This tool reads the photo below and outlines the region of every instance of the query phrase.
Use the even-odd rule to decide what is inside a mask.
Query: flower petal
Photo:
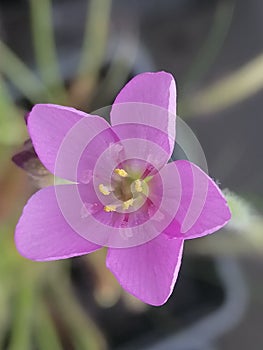
[[[163,174],[163,181],[169,181],[173,176],[174,166],[175,166],[180,176],[181,196],[180,205],[174,219],[165,230],[165,233],[170,237],[190,239],[207,235],[218,230],[226,224],[231,219],[231,214],[225,198],[220,190],[213,180],[196,165],[186,160],[181,160],[167,164],[164,169],[166,170]]]
[[[57,201],[54,187],[46,187],[32,196],[25,207],[22,215],[17,225],[15,235],[15,240],[16,246],[21,255],[32,260],[44,261],[62,259],[87,254],[100,248],[100,246],[93,244],[76,233],[73,230],[65,220],[59,208]]]
[[[34,106],[28,118],[28,128],[35,150],[41,161],[48,170],[57,176],[71,180],[76,180],[75,171],[76,173],[76,163],[79,159],[85,147],[95,136],[105,129],[109,128],[109,124],[101,117],[90,115],[72,108],[48,104],[39,104]],[[70,147],[66,145],[61,149],[62,144],[65,143],[65,139],[70,141]],[[62,153],[58,165],[56,163],[59,152]],[[65,162],[65,156],[67,161]]]
[[[144,302],[156,306],[164,304],[172,293],[178,274],[180,267],[183,248],[183,239],[178,239],[170,240],[165,237],[166,236],[162,234],[151,241],[139,246],[125,249],[117,249],[109,248],[106,263],[107,267],[111,270],[123,288],[130,293]]]
[[[154,148],[157,144],[161,148],[166,152],[165,157],[161,157],[163,158],[162,166],[168,162],[170,158],[171,154],[171,149],[170,145],[169,140],[166,133],[159,129],[150,126],[145,124],[131,123],[125,123],[123,124],[119,124],[112,127],[112,129],[117,136],[121,140],[133,140],[134,146],[138,142],[144,141],[145,145],[150,145],[150,149],[152,144]],[[146,160],[151,153],[148,151],[144,158]]]
[[[116,98],[111,110],[111,121],[112,125],[128,123],[135,123],[148,125],[160,130],[165,133],[170,145],[170,155],[174,149],[175,133],[176,105],[176,87],[174,79],[171,74],[164,72],[158,72],[152,73],[148,72],[136,76],[129,82],[125,85]]]

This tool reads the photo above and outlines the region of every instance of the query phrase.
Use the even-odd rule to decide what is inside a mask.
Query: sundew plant
[[[4,36],[0,40],[0,317],[0,349],[20,350],[109,349],[114,342],[114,320],[109,323],[109,314],[119,315],[123,323],[122,337],[127,343],[136,333],[144,334],[138,325],[164,327],[176,333],[186,318],[173,314],[173,304],[188,292],[183,283],[185,276],[184,264],[200,255],[207,257],[213,261],[214,257],[262,253],[262,217],[249,201],[225,187],[223,179],[214,171],[210,174],[205,155],[196,137],[194,123],[191,130],[186,122],[211,117],[214,113],[237,103],[262,88],[261,72],[263,61],[260,55],[233,73],[205,88],[194,88],[213,64],[223,44],[232,20],[234,1],[218,5],[215,11],[212,28],[200,51],[191,61],[191,67],[183,79],[178,79],[179,73],[164,66],[149,66],[148,70],[134,68],[140,43],[135,31],[130,32],[111,57],[108,52],[114,27],[111,23],[112,3],[108,0],[92,0],[86,3],[81,45],[78,49],[78,63],[69,75],[63,70],[61,58],[65,53],[59,51],[59,40],[55,33],[55,1],[47,0],[40,1],[28,0],[30,35],[34,65],[24,61],[8,44]],[[205,270],[200,278],[192,268],[191,279],[208,281],[211,276]],[[216,158],[218,168],[224,168],[224,158]],[[130,328],[132,319],[136,320],[135,334]]]
[[[48,187],[36,193],[27,204],[17,226],[15,238],[17,248],[22,255],[33,260],[52,260],[87,254],[105,246],[109,247],[106,262],[107,267],[111,270],[125,289],[143,301],[153,305],[161,305],[166,302],[172,291],[180,268],[184,240],[203,236],[219,229],[229,221],[231,215],[225,199],[218,187],[200,168],[185,159],[168,163],[173,151],[175,139],[176,94],[175,81],[170,74],[163,72],[140,74],[131,80],[119,93],[111,109],[111,126],[101,117],[84,113],[74,109],[55,105],[35,105],[28,117],[28,129],[37,155],[46,168],[55,175],[77,183]]]

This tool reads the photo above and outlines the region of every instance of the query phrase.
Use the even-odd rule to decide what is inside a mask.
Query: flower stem
[[[29,68],[25,65],[5,43],[0,40],[0,54],[1,58],[0,63],[0,72],[7,78],[8,78],[15,87],[22,92],[23,95],[33,104],[40,102],[49,102],[52,100],[50,92],[48,90]]]
[[[89,316],[82,309],[80,305],[77,301],[71,286],[68,279],[66,274],[60,273],[60,279],[58,283],[55,275],[51,276],[54,280],[50,279],[50,283],[52,295],[59,310],[60,314],[68,329],[70,330],[73,343],[77,349],[82,350],[92,349],[93,350],[102,350],[107,348],[103,335],[101,333]]]
[[[34,290],[32,287],[31,283],[21,283],[17,292],[15,296],[14,311],[14,317],[12,327],[11,337],[8,349],[11,350],[16,350],[25,349],[29,350],[32,348],[31,339],[31,327],[33,312],[33,307],[35,299],[34,296]]]
[[[30,0],[31,25],[33,38],[33,43],[37,65],[43,82],[47,86],[48,86],[57,103],[65,103],[66,99],[66,92],[60,72],[59,63],[56,52],[56,48],[52,20],[52,4],[51,0],[42,0],[40,1]]]
[[[19,143],[25,135],[25,129],[24,125],[23,120],[19,111],[12,102],[12,99],[5,85],[5,82],[0,75],[0,137],[1,143],[4,143],[6,145],[11,145]]]
[[[62,346],[60,341],[56,330],[55,325],[50,314],[47,310],[46,306],[43,300],[44,299],[40,299],[38,303],[38,311],[36,323],[36,339],[38,346],[39,350],[45,350],[49,349],[56,350],[62,350]]]
[[[183,112],[186,116],[201,115],[205,115],[218,112],[237,103],[263,89],[263,75],[259,73],[263,71],[263,54],[261,54],[228,76],[224,77],[210,86],[190,97],[182,103]]]
[[[91,96],[95,87],[101,67],[102,67],[105,55],[105,50],[107,42],[111,8],[111,0],[90,0],[88,10],[83,45],[77,76],[75,82],[73,82],[71,90],[71,97],[77,107],[87,108],[86,101],[90,102]],[[85,105],[83,105],[83,101],[85,101]]]

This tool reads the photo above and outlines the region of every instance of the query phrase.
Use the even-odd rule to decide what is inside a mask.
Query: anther
[[[120,169],[118,168],[113,171],[118,175],[122,177],[128,177],[128,173],[123,169]]]
[[[131,198],[130,199],[124,202],[123,203],[123,209],[125,210],[129,209],[129,207],[133,205],[134,200],[135,199]]]
[[[116,205],[108,205],[104,207],[104,211],[107,212],[115,212],[116,210]]]
[[[142,192],[143,191],[142,182],[140,179],[136,179],[138,180],[135,180],[134,185],[135,183],[135,188],[136,192]]]
[[[109,195],[111,193],[108,188],[109,187],[102,185],[104,184],[100,184],[99,187],[99,191],[104,195]]]

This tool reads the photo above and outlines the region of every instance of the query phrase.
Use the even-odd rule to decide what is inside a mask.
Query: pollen
[[[99,190],[102,194],[106,196],[110,194],[110,192],[107,186],[105,186],[102,184],[99,185]]]
[[[124,202],[123,203],[123,209],[125,210],[129,209],[129,207],[133,205],[134,199],[132,198]]]
[[[115,212],[116,210],[116,205],[108,205],[104,207],[104,211],[107,212]]]
[[[143,191],[142,182],[140,179],[136,179],[134,183],[136,192],[142,192]]]
[[[123,169],[120,169],[118,168],[113,171],[118,175],[122,177],[128,177],[128,173]]]

